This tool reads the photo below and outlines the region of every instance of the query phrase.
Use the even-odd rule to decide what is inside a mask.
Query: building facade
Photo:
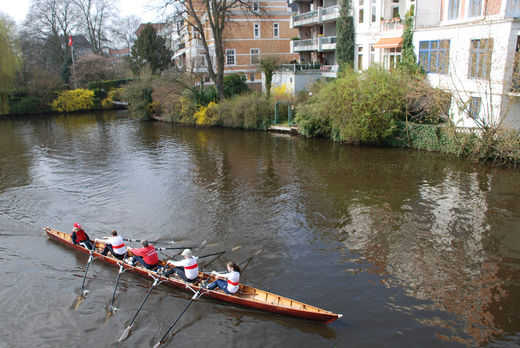
[[[419,63],[428,73],[428,79],[432,85],[450,92],[453,96],[450,111],[456,124],[462,127],[475,127],[483,124],[491,126],[502,124],[520,130],[520,115],[518,67],[518,49],[520,41],[520,0],[430,0],[418,2],[416,12],[416,27],[414,33],[414,43]]]
[[[258,59],[271,56],[275,57],[282,63],[288,63],[297,59],[298,55],[290,51],[290,38],[298,34],[296,30],[291,29],[289,25],[292,11],[285,0],[253,1],[253,12],[242,9],[237,9],[232,13],[223,33],[225,58],[225,74],[236,73],[244,73],[251,88],[261,89],[261,74],[255,65]],[[207,72],[207,64],[200,35],[194,28],[181,21],[174,39],[174,56],[175,64],[178,68],[196,73],[203,74]],[[213,63],[215,59],[215,45],[212,34],[207,21],[207,17],[203,13],[201,17],[206,28],[205,34]],[[208,74],[205,74],[205,81],[210,83]]]

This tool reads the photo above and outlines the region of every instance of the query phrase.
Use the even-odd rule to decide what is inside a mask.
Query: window
[[[451,0],[449,1],[448,14],[448,19],[457,19],[459,16],[459,1],[461,0]]]
[[[257,63],[259,59],[260,53],[260,49],[256,48],[251,48],[250,51],[250,64],[253,65]]]
[[[360,8],[362,9],[359,9],[359,23],[363,23],[364,21],[364,9]]]
[[[359,6],[363,6],[364,4],[364,0],[359,0]]]
[[[370,64],[374,64],[376,63],[375,58],[375,49],[374,45],[370,45]]]
[[[481,98],[479,97],[471,97],[469,102],[468,115],[469,117],[473,119],[477,119],[479,117],[481,106]]]
[[[250,78],[249,78],[251,82],[254,82],[255,80],[255,73],[250,73]]]
[[[385,48],[384,64],[385,68],[390,70],[394,69],[401,60],[401,47],[397,47],[393,48]]]
[[[252,7],[253,11],[258,12],[259,10],[259,0],[252,0]]]
[[[377,16],[376,10],[376,6],[374,4],[371,8],[371,21],[372,23],[376,22]]]
[[[279,23],[273,23],[273,38],[279,38]]]
[[[397,6],[393,6],[392,9],[392,18],[399,18],[400,16],[399,11],[399,7]]]
[[[449,65],[449,58],[450,40],[436,40],[434,41],[421,41],[419,44],[419,65],[423,67],[426,72],[431,73],[447,74]]]
[[[364,47],[360,46],[358,48],[358,58],[357,62],[358,66],[358,70],[362,70],[363,68],[363,48]]]
[[[231,66],[236,64],[236,50],[234,49],[226,49],[226,65]]]
[[[478,39],[476,40],[471,40],[471,47],[469,67],[469,78],[488,78],[491,66],[491,58],[493,46],[493,39]]]
[[[482,4],[483,0],[469,0],[469,11],[468,16],[471,17],[481,16],[482,6]]]
[[[260,38],[260,23],[254,23],[254,38],[256,39]]]
[[[520,92],[520,36],[517,36],[517,41],[515,53],[515,56],[513,64],[512,83],[511,90],[514,92]]]

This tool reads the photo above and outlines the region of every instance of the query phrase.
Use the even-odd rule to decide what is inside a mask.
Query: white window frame
[[[481,17],[483,14],[483,10],[484,0],[467,0],[466,5],[467,3],[467,8],[466,12],[468,17],[470,18]],[[473,7],[475,2],[479,2],[480,8],[475,8],[477,9],[478,9],[478,14],[474,15],[471,14],[471,10],[474,9]]]
[[[273,38],[280,38],[280,27],[279,23],[273,23]]]
[[[260,59],[260,49],[258,48],[250,48],[250,63],[251,65],[255,65],[256,63],[255,58],[256,56],[256,60]],[[255,49],[257,52],[255,55],[253,52]]]
[[[226,66],[235,66],[236,64],[236,49],[227,49],[225,50],[226,56]],[[232,58],[233,61],[230,65],[230,58]]]
[[[254,39],[260,39],[261,37],[261,28],[260,23],[254,23],[254,27],[253,31],[254,35]]]

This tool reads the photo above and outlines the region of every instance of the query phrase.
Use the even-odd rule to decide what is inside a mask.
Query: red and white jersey
[[[236,293],[238,291],[239,287],[240,273],[236,271],[231,271],[233,272],[223,273],[225,274],[220,274],[218,275],[224,278],[227,278],[227,288],[228,292],[232,293]]]
[[[199,273],[197,259],[195,256],[191,256],[193,257],[189,258],[179,261],[169,261],[168,263],[174,266],[175,267],[184,267],[186,278],[191,279],[189,280],[195,279],[198,275]]]
[[[108,239],[106,243],[111,244],[114,251],[116,253],[119,255],[121,255],[125,254],[126,250],[124,242],[122,237],[118,235],[117,236],[113,236]]]

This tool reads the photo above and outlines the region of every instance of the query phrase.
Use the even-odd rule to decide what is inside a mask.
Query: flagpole
[[[73,44],[72,37],[69,37],[69,44],[71,48],[71,54],[73,70],[74,84],[76,90],[77,88],[76,75],[75,70],[74,57],[73,48]]]

